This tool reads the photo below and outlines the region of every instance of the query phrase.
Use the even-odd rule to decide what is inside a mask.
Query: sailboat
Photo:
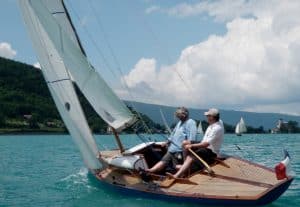
[[[235,130],[235,132],[237,136],[241,136],[243,134],[241,133],[246,133],[247,131],[247,129],[244,119],[241,117],[240,121],[237,123]]]
[[[166,174],[152,174],[150,180],[145,181],[139,174],[139,170],[151,167],[160,159],[157,155],[162,156],[166,151],[158,142],[145,142],[125,150],[118,133],[139,121],[113,91],[90,63],[75,29],[63,0],[18,0],[25,24],[42,68],[42,73],[59,112],[70,134],[79,150],[90,173],[100,182],[102,187],[108,190],[117,190],[127,196],[133,195],[137,196],[168,200],[174,202],[182,201],[201,204],[222,205],[260,205],[272,202],[285,192],[293,180],[293,177],[285,172],[283,167],[289,160],[281,163],[276,172],[272,169],[243,159],[228,155],[224,155],[207,167],[191,173],[184,179],[179,179],[169,185],[163,185],[167,179]],[[119,149],[99,151],[92,133],[87,122],[74,88],[74,82],[95,110],[111,128],[115,139]]]
[[[200,121],[197,128],[197,134],[201,135],[205,134],[204,133],[202,126],[202,122]]]

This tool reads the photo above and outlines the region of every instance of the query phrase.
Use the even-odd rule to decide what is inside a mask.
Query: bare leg
[[[188,155],[185,160],[182,166],[181,167],[174,176],[174,178],[178,178],[189,169],[193,161],[193,158],[189,155]]]
[[[145,170],[148,172],[152,173],[162,170],[165,166],[166,165],[165,162],[161,161],[159,161],[159,162],[155,164],[152,168]]]
[[[182,166],[183,165],[179,164],[175,166],[175,169],[178,171]]]
[[[188,155],[189,151],[188,153],[188,150],[185,150],[184,148],[186,144],[187,145],[192,143],[188,140],[184,140],[182,144],[182,148],[184,149],[183,151],[183,157],[184,161],[185,159]]]

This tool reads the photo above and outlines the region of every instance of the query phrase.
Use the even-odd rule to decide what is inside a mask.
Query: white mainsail
[[[45,28],[41,23],[32,5],[40,1],[20,0],[19,2],[23,17],[35,49],[37,53],[39,61],[42,67],[43,74],[56,105],[60,114],[74,141],[78,147],[88,168],[93,169],[98,169],[102,167],[97,158],[98,152],[97,146],[89,128],[85,117],[76,94],[74,88],[74,87],[67,70],[55,46],[49,37]]]
[[[67,69],[74,79],[79,88],[95,110],[102,118],[106,122],[115,129],[120,130],[132,124],[135,120],[133,115],[126,106],[116,95],[101,77],[97,71],[90,65],[83,51],[75,34],[76,34],[72,29],[72,25],[66,26],[66,21],[61,21],[66,18],[59,17],[61,13],[66,17],[65,11],[58,7],[54,7],[57,5],[62,4],[63,0],[27,0],[44,29],[63,61]]]
[[[247,129],[244,119],[241,117],[240,121],[238,122],[235,129],[235,133],[239,135],[243,134],[241,133],[246,133],[247,131]]]
[[[200,121],[198,125],[197,132],[198,134],[203,135],[204,133],[202,126],[202,122]]]

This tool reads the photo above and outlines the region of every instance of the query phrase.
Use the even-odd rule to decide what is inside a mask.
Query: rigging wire
[[[84,30],[84,31],[87,35],[90,40],[92,41],[93,45],[103,61],[105,66],[107,67],[112,74],[112,75],[116,77],[116,75],[112,69],[112,68],[109,63],[109,62],[105,56],[101,49],[98,45],[97,43],[92,36],[92,35],[89,31],[85,25],[81,25],[81,26]],[[78,21],[81,21],[81,19],[79,15],[76,11],[72,4],[72,3],[69,2],[70,7],[71,9]]]
[[[114,60],[117,65],[117,68],[121,76],[124,77],[124,74],[122,70],[118,60],[110,44],[109,43],[107,36],[102,25],[101,20],[96,16],[94,7],[90,4],[90,8],[91,8],[97,21],[98,26],[102,31],[104,35],[105,41]],[[85,25],[82,25],[83,28],[89,39],[92,41],[93,45],[96,49],[96,50],[100,55],[103,60],[105,65],[116,79],[118,79],[117,75],[112,68],[104,54],[91,34]],[[150,128],[143,119],[140,113],[136,110],[139,119],[142,123],[147,133],[152,134],[152,132]],[[124,82],[121,81],[121,85],[122,83],[125,85],[124,89],[127,90],[132,99],[134,98],[127,83],[126,84],[126,80],[122,81]],[[80,18],[78,14],[71,3],[69,3],[72,10],[78,20],[80,21]],[[136,108],[132,101],[130,101],[131,104],[133,108]],[[91,3],[90,1],[87,2]]]
[[[162,46],[165,45],[159,38],[153,30],[148,22],[144,16],[139,13],[136,14],[138,18],[135,18],[143,22],[142,23],[142,24],[145,28],[152,36],[153,41],[157,43],[157,47],[159,48],[159,51],[163,51],[162,53],[171,64],[171,60],[169,52],[164,48],[168,48]],[[193,89],[190,84],[187,83],[189,82],[186,82],[182,74],[178,71],[176,67],[174,67],[174,70],[177,75],[180,79],[186,88],[187,89],[191,91]],[[136,11],[140,11],[139,10],[134,3],[133,6],[134,6]]]
[[[105,30],[101,20],[100,15],[98,15],[92,2],[92,0],[88,0],[89,6],[93,14],[96,18],[96,21],[99,28],[102,31],[105,42],[113,59],[117,66],[118,67],[116,67],[121,77],[124,77],[125,75],[121,67],[121,65],[111,45],[107,34]],[[138,116],[148,133],[152,134],[150,127],[149,127],[143,119],[141,115],[138,111],[137,108],[133,102],[133,101],[129,100],[129,101],[133,108],[135,108],[136,111]],[[122,79],[121,83],[127,91],[130,96],[132,100],[134,100],[134,98],[133,94],[130,89],[125,79]]]

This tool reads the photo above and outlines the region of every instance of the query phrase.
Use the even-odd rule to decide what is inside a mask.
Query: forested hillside
[[[42,75],[41,70],[29,65],[3,58],[0,57],[0,132],[5,133],[14,132],[57,132],[64,133],[66,130],[52,99],[49,91]],[[83,109],[86,115],[89,124],[94,133],[105,133],[107,129],[107,125],[95,112],[77,88],[76,89]],[[161,126],[155,123],[145,115],[142,115],[144,119],[151,128],[155,128],[159,130]]]

